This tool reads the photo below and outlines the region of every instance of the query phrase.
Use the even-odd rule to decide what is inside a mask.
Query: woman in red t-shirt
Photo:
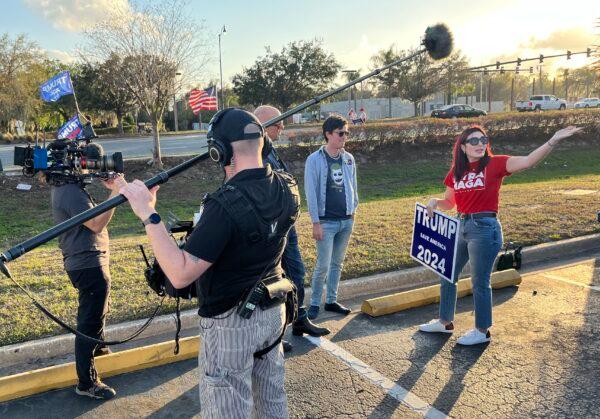
[[[444,199],[431,198],[426,208],[431,218],[434,209],[451,210],[456,206],[459,214],[460,224],[454,284],[442,278],[440,292],[440,307],[439,318],[418,327],[421,331],[428,332],[453,333],[454,329],[453,322],[457,297],[456,282],[466,262],[470,261],[475,314],[475,328],[458,339],[458,343],[464,345],[472,345],[491,341],[489,329],[492,324],[492,298],[490,277],[495,259],[502,246],[503,239],[501,226],[497,218],[500,187],[505,176],[533,167],[548,155],[558,142],[582,130],[572,126],[559,130],[544,144],[526,156],[492,155],[486,131],[481,126],[470,126],[456,140],[452,167],[445,179],[446,191]]]

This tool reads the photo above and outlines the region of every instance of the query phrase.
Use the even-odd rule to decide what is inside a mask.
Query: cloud
[[[574,51],[583,50],[594,43],[594,35],[583,28],[578,27],[554,31],[547,38],[539,39],[532,37],[528,42],[519,46],[524,49],[535,50],[545,49],[552,50],[570,50]]]
[[[26,6],[52,24],[55,28],[73,32],[78,32],[89,26],[99,22],[106,18],[109,12],[116,9],[129,10],[130,6],[127,0],[23,0]]]
[[[75,56],[68,52],[60,50],[48,50],[47,49],[46,54],[50,59],[55,59],[60,61],[66,64],[69,64],[74,62],[78,60]]]

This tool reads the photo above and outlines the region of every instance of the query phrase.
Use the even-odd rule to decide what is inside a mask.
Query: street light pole
[[[223,82],[222,61],[221,46],[221,36],[225,34],[226,32],[226,28],[224,24],[221,30],[218,35],[219,50],[219,54],[220,76],[220,104],[219,109],[223,109],[224,107]]]
[[[173,100],[174,120],[174,127],[176,133],[178,130],[178,116],[177,101],[176,97],[177,91],[177,78],[175,82],[175,87],[173,95]],[[176,71],[175,75],[176,77],[181,75],[181,73]]]

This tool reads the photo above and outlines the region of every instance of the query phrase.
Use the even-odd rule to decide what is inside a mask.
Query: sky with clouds
[[[189,0],[189,17],[205,24],[206,35],[214,40],[211,63],[206,67],[205,80],[214,79],[219,75],[217,34],[223,24],[228,30],[222,41],[224,79],[228,81],[245,67],[251,66],[257,57],[264,54],[266,45],[277,51],[289,42],[317,38],[322,40],[324,47],[335,55],[344,68],[365,71],[370,67],[370,57],[379,50],[393,44],[400,49],[415,47],[427,25],[445,21],[454,33],[456,46],[476,65],[492,63],[498,59],[536,56],[541,53],[548,55],[566,50],[581,51],[594,44],[600,44],[600,0],[478,0],[370,0],[328,0],[299,0],[292,2],[269,0],[242,1],[238,0]],[[81,30],[106,18],[109,9],[129,6],[128,0],[3,0],[0,16],[0,31],[13,35],[25,33],[52,57],[67,62],[74,59],[78,45],[83,44]],[[575,57],[571,61],[559,60],[548,62],[547,69],[585,65],[585,57]]]

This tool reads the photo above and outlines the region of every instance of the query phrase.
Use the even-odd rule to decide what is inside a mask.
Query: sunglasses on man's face
[[[489,138],[485,136],[480,136],[482,137],[475,137],[469,138],[465,140],[465,144],[467,144],[467,143],[473,146],[477,146],[480,142],[483,146],[484,145],[488,144],[489,140]]]
[[[336,132],[339,137],[341,138],[345,137],[343,136],[349,137],[349,131],[340,131]]]

